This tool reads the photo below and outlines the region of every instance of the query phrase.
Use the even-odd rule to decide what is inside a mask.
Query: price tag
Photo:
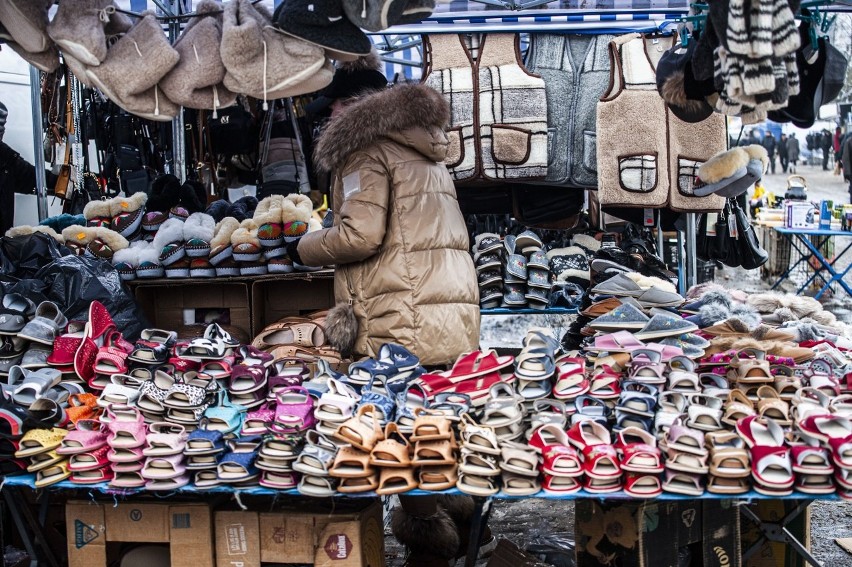
[[[707,217],[706,234],[708,236],[715,236],[716,223],[718,222],[718,213],[707,213]]]
[[[728,218],[729,236],[732,238],[738,238],[738,234],[737,221],[735,215],[729,215]]]
[[[646,208],[644,211],[644,226],[649,227],[654,227],[656,223],[655,222],[655,213],[654,209],[650,209]]]

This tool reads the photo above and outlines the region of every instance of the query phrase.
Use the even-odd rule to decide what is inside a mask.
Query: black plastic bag
[[[123,285],[118,273],[109,263],[92,257],[74,255],[60,258],[45,267],[36,274],[34,278],[44,282],[47,287],[46,293],[48,298],[59,305],[69,320],[87,320],[90,303],[96,300],[102,303],[108,310],[119,330],[127,340],[134,341],[147,326],[147,322],[129,290]]]
[[[51,237],[41,233],[33,234],[11,238],[7,237],[0,238],[0,268],[7,282],[10,278],[21,279],[30,279],[41,269],[57,259],[72,254],[69,250]]]

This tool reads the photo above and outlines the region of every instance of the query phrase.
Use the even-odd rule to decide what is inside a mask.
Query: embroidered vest
[[[526,70],[519,55],[519,36],[514,34],[491,34],[482,36],[478,49],[463,35],[439,34],[423,37],[427,63],[424,82],[444,95],[451,107],[451,123],[447,133],[451,145],[446,164],[454,180],[459,184],[482,180],[506,180],[543,179],[547,173],[548,148],[547,123],[547,104],[544,81]]]
[[[726,149],[726,133],[724,117],[715,113],[704,121],[693,124],[685,123],[671,113],[656,90],[655,63],[677,38],[645,38],[637,34],[628,34],[618,37],[610,43],[611,69],[611,87],[597,105],[597,157],[599,181],[599,200],[602,206],[617,206],[643,208],[668,208],[681,212],[715,211],[723,208],[725,201],[721,196],[696,197],[693,193],[694,180],[699,166],[710,157]]]
[[[615,35],[577,35],[531,34],[527,62],[529,70],[543,77],[545,83],[548,106],[548,116],[549,156],[547,182],[566,186],[593,189],[597,187],[596,126],[596,104],[608,88],[610,69],[608,45]]]

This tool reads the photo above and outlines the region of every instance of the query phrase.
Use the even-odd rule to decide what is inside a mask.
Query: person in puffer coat
[[[468,232],[459,207],[453,182],[443,162],[448,150],[448,140],[443,128],[449,121],[449,107],[441,95],[426,85],[406,84],[357,98],[330,119],[316,147],[314,157],[320,170],[332,172],[334,227],[304,235],[296,246],[297,263],[314,266],[335,265],[335,296],[338,303],[325,322],[330,343],[343,352],[375,357],[383,343],[398,342],[419,357],[423,366],[452,364],[459,355],[478,349],[480,320],[477,278],[470,254]]]

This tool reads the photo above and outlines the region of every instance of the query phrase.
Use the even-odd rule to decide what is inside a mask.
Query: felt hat
[[[232,106],[236,101],[237,95],[224,86],[225,69],[220,52],[222,37],[222,4],[215,0],[202,0],[195,8],[196,17],[190,20],[185,29],[173,46],[180,56],[179,63],[161,80],[160,85],[168,98],[177,104],[188,108],[217,110],[218,108]]]
[[[436,0],[408,0],[402,14],[393,25],[400,25],[418,23],[423,19],[429,17],[434,11],[436,4]]]
[[[396,23],[401,17],[407,5],[407,0],[342,0],[342,5],[346,18],[359,28],[373,32],[383,31]]]
[[[369,54],[371,47],[371,42],[359,28],[345,17],[341,0],[287,0],[275,10],[274,19],[279,30],[288,35],[298,38],[325,49],[329,57],[342,61],[350,60]]]
[[[116,11],[116,6],[113,0],[77,0],[73,2],[61,2],[53,19],[47,27],[47,32],[64,53],[69,54],[84,65],[91,66],[98,66],[107,57],[107,37],[127,32],[132,26],[131,20],[126,16]]]
[[[370,54],[350,62],[343,62],[338,65],[330,85],[323,90],[317,98],[307,106],[307,112],[316,115],[325,111],[335,100],[353,98],[366,92],[386,88],[388,82],[385,76],[381,71],[381,62],[375,50],[371,50]]]
[[[55,0],[2,0],[0,4],[0,21],[14,41],[24,50],[31,53],[41,53],[49,48],[51,41],[47,33],[49,19],[48,12]]]
[[[172,47],[153,13],[149,11],[123,36],[108,50],[106,58],[100,66],[87,68],[87,75],[91,82],[110,99],[122,108],[131,113],[150,120],[161,121],[169,121],[176,117],[180,108],[167,98],[159,86],[161,79],[178,63],[180,56]]]
[[[708,81],[699,81],[694,77],[692,69],[692,60],[697,42],[689,37],[686,47],[679,41],[675,41],[673,47],[663,54],[657,65],[656,78],[658,91],[667,104],[672,113],[684,122],[692,123],[701,122],[713,114],[713,108],[705,98],[715,92],[712,78]]]
[[[332,77],[332,68],[322,49],[308,43],[276,32],[271,23],[271,16],[263,5],[253,5],[250,0],[234,0],[225,4],[221,50],[222,60],[226,69],[224,84],[229,90],[250,96],[264,101],[300,95],[319,90],[328,85]]]

